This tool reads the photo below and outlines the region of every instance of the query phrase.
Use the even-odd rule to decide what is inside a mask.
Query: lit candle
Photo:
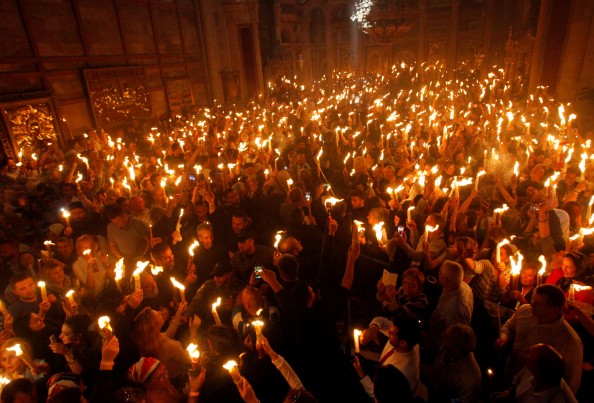
[[[153,235],[152,224],[149,224],[149,231],[150,245],[152,249],[153,243]]]
[[[486,171],[484,170],[482,170],[478,172],[476,176],[475,187],[476,190],[478,190],[479,180],[480,177],[486,173]]]
[[[546,269],[547,262],[545,257],[543,256],[545,255],[540,255],[538,259],[541,264],[541,269],[538,271],[537,276],[537,286],[541,285],[542,283],[542,279]]]
[[[62,209],[62,217],[64,217],[64,221],[66,221],[66,227],[70,227],[70,212],[67,210]]]
[[[52,257],[52,253],[51,246],[56,244],[49,240],[43,241],[47,251],[50,259]]]
[[[381,246],[384,242],[383,230],[384,222],[382,222],[375,224],[373,227],[375,233],[376,239],[379,245]]]
[[[44,301],[45,303],[48,299],[46,288],[46,285],[44,281],[39,281],[37,284],[40,289],[43,303]]]
[[[516,262],[514,258],[510,256],[509,260],[512,267],[510,275],[510,291],[521,291],[520,275],[522,266],[523,256],[518,251],[518,261]]]
[[[360,352],[360,341],[361,331],[357,329],[354,329],[354,338],[355,354],[359,354]]]
[[[188,272],[190,271],[193,261],[195,250],[199,245],[199,243],[196,239],[189,248],[189,252],[188,265],[187,270],[188,268]]]
[[[198,351],[198,347],[195,343],[190,343],[186,349],[188,353],[191,360],[193,370],[198,370],[200,366],[199,363],[200,352]]]
[[[74,295],[75,291],[71,289],[66,294],[66,296],[71,307],[75,306],[76,304],[75,305]]]
[[[185,291],[185,286],[181,283],[177,281],[174,277],[171,277],[170,279],[174,287],[178,289],[180,293],[181,301],[182,304],[186,302]]]
[[[110,339],[113,332],[113,330],[110,324],[110,318],[107,316],[103,316],[98,318],[98,322],[99,328],[105,332],[105,337],[106,339]]]
[[[392,201],[393,199],[394,201],[394,192],[393,188],[389,187],[386,190],[389,195]]]
[[[575,285],[577,284],[571,284],[570,286],[569,293],[568,302],[573,304],[574,302],[575,304]]]
[[[282,233],[284,233],[284,231],[278,231],[275,236],[274,248],[278,250],[278,246],[282,238]]]
[[[502,241],[497,244],[496,251],[496,262],[499,263],[501,262],[501,247],[510,243],[508,239],[503,239]]]
[[[137,291],[141,290],[141,284],[140,275],[148,265],[150,263],[147,261],[145,262],[137,262],[137,266],[133,273],[133,276],[135,284],[135,291]]]
[[[176,231],[179,232],[180,232],[181,226],[181,219],[184,213],[184,208],[180,209],[180,214],[177,221],[176,226]],[[180,233],[178,238],[177,238],[173,240],[173,244],[175,244],[180,241],[182,240],[182,238],[181,233]]]
[[[238,369],[238,365],[236,361],[232,360],[229,360],[225,365],[224,363],[223,367],[228,370],[230,375],[235,383],[239,383],[241,376]]]
[[[291,178],[286,181],[288,188],[289,192],[291,189],[291,187],[293,183],[293,181]]]
[[[124,271],[124,258],[122,257],[117,261],[115,265],[114,271],[115,277],[114,275],[114,280],[118,289],[121,289],[120,281],[122,280]]]
[[[412,221],[412,210],[416,209],[415,208],[415,206],[410,206],[407,210],[407,220],[408,222]]]
[[[217,311],[217,307],[221,304],[221,297],[218,297],[215,303],[212,304],[212,314],[216,324],[219,325],[221,325],[221,321]]]
[[[433,227],[426,225],[425,228],[425,242],[429,243],[429,234],[435,231],[439,228],[439,225],[436,225]]]

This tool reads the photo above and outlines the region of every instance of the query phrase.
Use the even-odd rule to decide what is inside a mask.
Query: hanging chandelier
[[[350,20],[357,23],[358,27],[367,35],[374,40],[385,42],[392,42],[399,36],[409,33],[418,21],[418,0],[356,0],[354,10]]]

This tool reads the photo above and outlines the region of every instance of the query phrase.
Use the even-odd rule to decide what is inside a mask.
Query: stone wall
[[[191,90],[193,101],[197,104],[210,104],[210,94],[204,56],[204,46],[197,0],[2,0],[0,4],[0,95],[46,90],[53,94],[58,111],[66,120],[70,133],[75,134],[96,126],[88,95],[84,71],[90,69],[136,66],[143,66],[151,103],[151,116],[156,117],[166,115],[169,111],[167,80],[187,79]]]

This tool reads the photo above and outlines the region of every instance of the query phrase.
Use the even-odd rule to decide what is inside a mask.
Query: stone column
[[[428,0],[419,0],[419,25],[418,46],[418,50],[417,61],[419,66],[423,63],[427,61],[427,51],[426,47],[427,43],[426,36],[427,38],[427,31],[428,9]]]
[[[481,73],[480,75],[482,79],[486,78],[491,61],[490,55],[491,49],[491,42],[493,33],[494,15],[495,13],[494,8],[495,4],[495,0],[486,0],[485,9],[485,15],[483,31],[482,45],[485,56],[480,69]]]
[[[454,71],[456,67],[457,41],[457,36],[459,21],[459,16],[460,0],[452,0],[452,10],[450,28],[450,33],[448,43],[448,52],[447,61],[448,79],[454,79]]]
[[[551,18],[552,16],[552,6],[553,0],[541,0],[539,17],[535,39],[535,43],[533,51],[530,71],[529,88],[529,92],[534,92],[539,84],[543,68],[543,62],[547,45],[546,40],[548,36]]]
[[[206,62],[209,73],[211,93],[212,98],[221,101],[223,98],[223,93],[220,72],[220,63],[218,49],[218,34],[215,27],[213,15],[214,10],[212,4],[212,0],[202,0],[198,2],[200,7],[199,11],[203,29],[203,40],[206,53]]]
[[[327,72],[325,72],[327,77],[330,79],[332,78],[332,73],[335,68],[335,61],[336,53],[334,48],[334,44],[333,37],[334,33],[332,27],[332,18],[331,11],[330,7],[324,7],[325,33],[326,55]]]
[[[594,1],[590,0],[575,0],[573,6],[569,21],[565,49],[561,59],[561,63],[557,87],[557,98],[562,101],[573,101],[579,90],[579,81],[583,66],[590,32],[594,15]]]

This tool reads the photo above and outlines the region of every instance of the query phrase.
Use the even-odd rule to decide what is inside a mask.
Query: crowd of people
[[[67,149],[39,140],[26,145],[20,161],[9,159],[1,172],[3,210],[0,219],[0,398],[2,402],[367,402],[477,402],[486,401],[559,402],[589,401],[594,395],[594,281],[591,258],[593,251],[594,156],[584,122],[547,95],[545,87],[530,95],[521,80],[512,80],[500,69],[481,79],[476,72],[459,70],[451,81],[441,66],[410,66],[402,63],[385,76],[338,73],[307,88],[286,78],[280,78],[246,106],[201,107],[164,121],[133,121],[129,127],[112,131],[99,129],[75,136]]]

